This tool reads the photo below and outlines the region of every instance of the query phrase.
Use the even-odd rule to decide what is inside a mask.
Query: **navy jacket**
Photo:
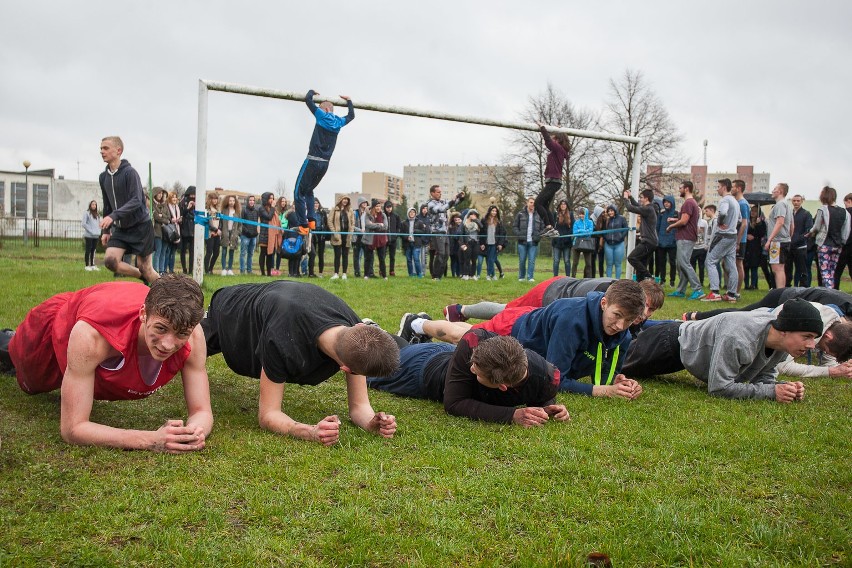
[[[556,366],[561,374],[559,390],[592,395],[593,384],[583,383],[577,379],[595,374],[598,346],[601,345],[601,384],[606,384],[611,368],[615,364],[614,374],[619,374],[631,340],[630,333],[626,330],[614,336],[608,336],[603,333],[601,301],[604,292],[591,292],[582,298],[564,298],[556,300],[546,307],[534,310],[518,318],[512,328],[511,334],[525,347],[534,351]]]
[[[103,199],[103,215],[111,217],[115,226],[121,229],[126,229],[143,222],[151,222],[150,214],[146,205],[144,192],[139,175],[126,159],[122,159],[119,168],[113,176],[108,173],[109,166],[99,175],[99,182]]]
[[[316,105],[313,101],[314,91],[309,89],[305,99],[307,107],[316,120],[307,155],[325,160],[330,160],[336,145],[337,137],[340,130],[355,118],[354,109],[352,101],[347,101],[348,113],[345,117],[338,116],[333,113],[327,113]]]

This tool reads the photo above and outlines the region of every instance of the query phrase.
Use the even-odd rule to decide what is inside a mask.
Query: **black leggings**
[[[94,238],[84,237],[85,245],[85,257],[84,261],[86,266],[94,266],[94,261],[97,245],[99,238]]]
[[[180,260],[182,272],[185,273],[190,273],[194,268],[194,237],[182,236],[180,243]],[[189,272],[188,271],[186,261],[187,252],[188,250],[189,262]]]
[[[738,311],[751,311],[760,308],[773,308],[778,307],[781,303],[782,294],[786,291],[786,287],[781,289],[772,289],[759,301],[741,308],[734,308],[720,309],[701,312],[696,312],[695,319],[700,320],[706,319],[722,313]]]
[[[554,227],[554,220],[550,210],[552,202],[556,193],[561,187],[561,182],[548,181],[535,199],[534,205],[536,212],[539,214],[545,226]]]
[[[267,253],[267,244],[258,245],[260,249],[259,256],[259,262],[260,270],[262,275],[270,275],[274,265],[275,253]]]
[[[212,273],[214,269],[219,256],[221,245],[221,236],[215,236],[205,240],[206,247],[204,264],[204,268],[207,273]]]
[[[348,268],[349,248],[341,245],[333,245],[334,255],[334,274],[340,273],[341,263],[342,260],[342,272],[345,274]]]

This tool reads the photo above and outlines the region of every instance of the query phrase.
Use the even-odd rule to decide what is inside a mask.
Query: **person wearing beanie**
[[[355,116],[353,103],[348,96],[339,95],[347,103],[348,113],[344,118],[335,114],[332,102],[324,101],[318,106],[314,103],[313,96],[320,94],[311,89],[306,93],[305,102],[309,111],[315,119],[315,125],[310,142],[307,156],[300,169],[294,189],[294,206],[300,232],[306,235],[310,229],[315,229],[316,223],[314,208],[314,191],[326,173],[336,145],[337,137],[341,129],[354,120]]]
[[[799,357],[815,347],[817,338],[823,333],[822,319],[818,309],[805,300],[793,299],[786,302],[780,311],[727,312],[706,320],[664,323],[644,330],[630,346],[624,368],[624,375],[632,377],[644,377],[673,373],[685,369],[707,385],[709,395],[733,399],[766,399],[784,403],[803,400],[805,386],[800,382],[782,382],[777,380],[777,368],[788,356]]]

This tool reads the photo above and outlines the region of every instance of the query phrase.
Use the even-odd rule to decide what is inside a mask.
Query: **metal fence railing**
[[[3,248],[31,247],[36,248],[43,247],[75,249],[82,247],[84,231],[80,220],[67,220],[31,218],[4,217],[0,219],[0,243]]]

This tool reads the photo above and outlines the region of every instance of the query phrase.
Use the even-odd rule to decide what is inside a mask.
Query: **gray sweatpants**
[[[734,235],[715,235],[709,246],[705,264],[708,273],[711,291],[720,291],[720,282],[721,278],[718,265],[720,261],[724,262],[727,275],[727,291],[736,295],[738,280],[738,274],[736,266],[736,247],[737,241],[735,233]]]
[[[691,265],[690,261],[695,244],[695,241],[685,240],[676,240],[677,249],[676,258],[677,268],[680,279],[676,292],[685,293],[687,284],[688,283],[694,292],[702,288],[694,269]]]

